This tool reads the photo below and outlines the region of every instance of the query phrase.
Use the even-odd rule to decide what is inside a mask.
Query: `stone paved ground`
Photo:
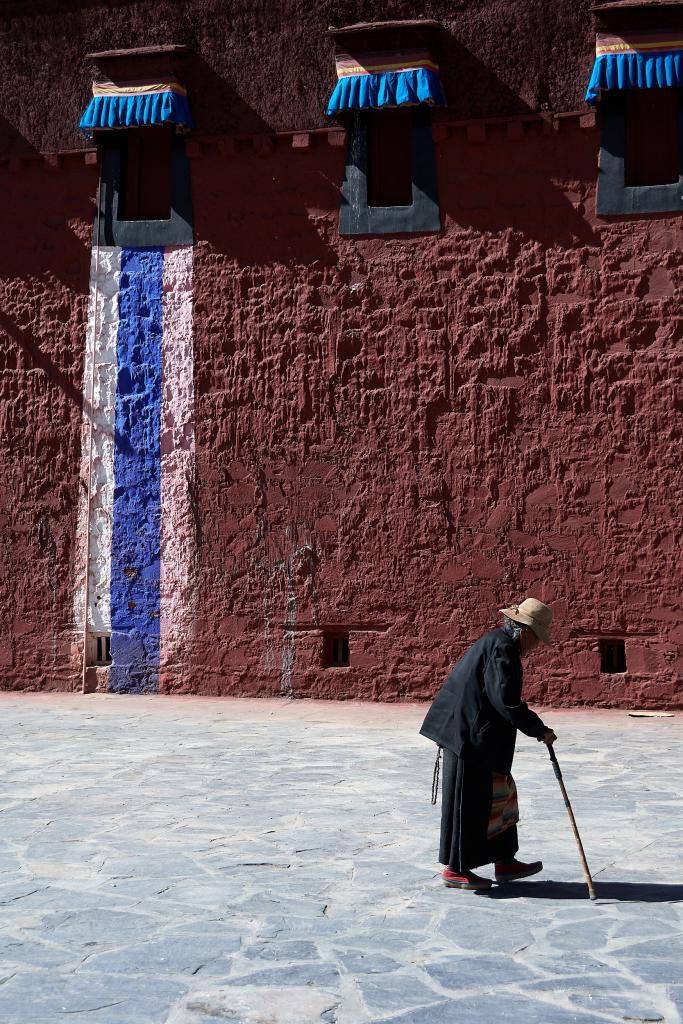
[[[428,802],[434,748],[416,734],[423,706],[152,698],[2,695],[4,738],[0,799],[0,1023],[47,1024],[81,1020],[99,1024],[366,1024],[497,1024],[553,1024],[640,1021],[680,1022],[683,1009],[681,797],[683,718],[636,720],[622,713],[558,712],[544,715],[559,733],[558,752],[599,890],[599,902],[589,904],[559,791],[544,749],[522,736],[515,767],[522,808],[522,855],[542,857],[548,867],[540,878],[477,895],[446,890],[440,882],[435,856],[439,813]]]

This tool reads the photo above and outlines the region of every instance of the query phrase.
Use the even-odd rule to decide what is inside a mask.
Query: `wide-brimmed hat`
[[[533,598],[527,598],[519,605],[512,605],[507,608],[500,609],[501,613],[516,622],[530,627],[543,644],[547,645],[551,643],[549,631],[553,616],[552,608]]]

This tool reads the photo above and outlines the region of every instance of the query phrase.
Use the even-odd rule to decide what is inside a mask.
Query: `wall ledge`
[[[306,129],[299,128],[281,132],[223,136],[195,133],[188,137],[186,143],[188,156],[191,160],[215,153],[227,158],[234,158],[251,149],[264,159],[272,156],[282,143],[301,154],[311,153],[322,144],[343,150],[346,146],[347,132],[335,124],[329,127]],[[526,140],[534,126],[541,126],[542,134],[550,137],[569,128],[579,128],[585,132],[597,131],[597,118],[593,111],[577,110],[558,113],[536,113],[497,118],[454,120],[438,117],[434,119],[432,132],[435,143],[444,142],[454,134],[462,132],[468,143],[479,144],[486,142],[490,130],[502,126],[509,142],[517,144]],[[0,171],[7,170],[16,173],[39,165],[52,171],[58,171],[82,164],[93,169],[99,166],[97,147],[54,151],[0,155]]]

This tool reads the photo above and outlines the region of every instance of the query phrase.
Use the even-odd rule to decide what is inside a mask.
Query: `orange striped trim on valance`
[[[150,95],[171,92],[186,96],[188,91],[176,78],[161,82],[156,79],[140,79],[116,82],[105,80],[99,80],[93,83],[93,96],[119,96]]]
[[[438,72],[439,66],[428,51],[424,49],[419,50],[391,51],[357,54],[353,55],[339,51],[336,56],[336,65],[337,75],[339,79],[348,77],[423,69]]]
[[[612,54],[641,53],[683,50],[683,29],[674,32],[666,31],[629,33],[624,35],[618,35],[603,33],[598,33],[596,40],[596,57]]]

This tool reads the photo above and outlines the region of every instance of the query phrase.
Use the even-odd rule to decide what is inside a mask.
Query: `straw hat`
[[[519,605],[512,605],[507,608],[500,609],[501,613],[516,622],[529,627],[544,644],[551,644],[549,631],[553,616],[552,608],[533,598],[527,598]]]

